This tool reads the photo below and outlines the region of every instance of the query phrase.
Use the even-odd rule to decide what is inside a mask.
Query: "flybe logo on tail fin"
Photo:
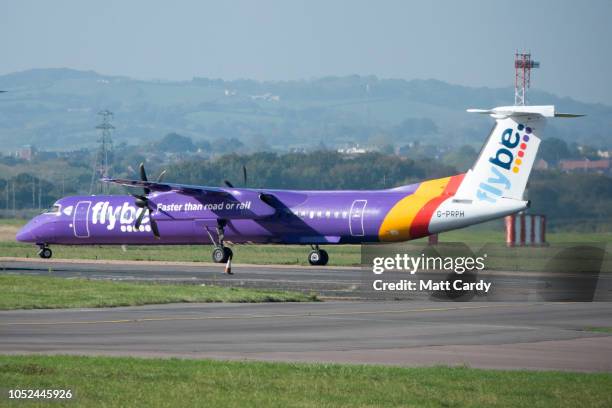
[[[502,145],[490,156],[488,160],[491,165],[489,176],[486,180],[480,183],[476,194],[479,200],[494,203],[507,191],[512,187],[511,175],[519,173],[527,149],[532,128],[519,124],[516,131],[512,128],[508,128],[503,131],[499,142]]]

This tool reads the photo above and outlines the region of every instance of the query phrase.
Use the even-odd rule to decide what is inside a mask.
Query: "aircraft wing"
[[[102,178],[101,180],[105,182],[117,184],[129,187],[147,188],[153,191],[166,192],[173,191],[189,195],[204,195],[211,194],[232,196],[229,190],[224,188],[174,183],[157,182],[136,180],[116,178]]]
[[[233,202],[237,204],[230,210],[224,210],[214,211],[219,218],[234,219],[247,219],[267,217],[274,214],[277,210],[270,203],[270,194],[247,189],[236,189],[204,186],[183,184],[124,179],[103,178],[102,181],[130,187],[150,189],[150,191],[167,192],[171,191],[186,195],[197,197],[199,202]]]

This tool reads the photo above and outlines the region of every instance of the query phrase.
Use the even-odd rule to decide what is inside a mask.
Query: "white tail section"
[[[546,117],[555,117],[554,106],[518,106],[496,108],[492,110],[469,110],[475,112],[488,114],[496,119],[496,124],[472,169],[468,171],[456,194],[456,198],[476,200],[476,202],[495,203],[501,198],[523,200],[523,194],[536,157],[540,142],[538,135],[542,133]]]
[[[428,228],[428,233],[436,233],[464,227],[522,211],[528,207],[528,202],[523,200],[524,191],[536,157],[545,121],[547,117],[574,117],[583,115],[563,114],[555,113],[554,106],[512,106],[485,110],[468,110],[474,112],[487,114],[496,119],[496,124],[484,145],[475,164],[466,174],[454,197],[448,198],[440,204],[432,215]]]

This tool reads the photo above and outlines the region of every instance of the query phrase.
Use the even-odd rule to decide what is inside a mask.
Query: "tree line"
[[[345,155],[332,151],[318,151],[309,153],[289,153],[281,154],[266,152],[245,155],[229,154],[210,159],[192,158],[176,162],[167,167],[166,180],[181,183],[220,186],[227,180],[237,187],[292,189],[384,189],[460,173],[457,169],[438,160],[419,158],[413,159],[379,153],[369,153],[352,156]],[[612,181],[609,176],[596,174],[567,174],[552,170],[534,172],[528,188],[528,197],[532,202],[532,212],[546,214],[553,228],[609,231],[612,226]],[[13,177],[0,177],[0,209],[45,208],[64,195],[89,193],[91,174],[83,167],[83,174],[63,183],[59,180],[47,180],[24,172]],[[125,166],[117,166],[115,176],[138,178],[135,162],[128,171]],[[152,179],[162,169],[155,163],[150,163],[147,168]],[[111,192],[117,194],[127,193],[122,187],[114,186]],[[247,170],[246,185],[243,179],[243,165]]]

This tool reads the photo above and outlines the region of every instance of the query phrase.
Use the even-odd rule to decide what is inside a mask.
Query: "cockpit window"
[[[61,205],[57,204],[54,204],[54,205],[47,209],[44,213],[47,214],[59,214],[61,210]]]

